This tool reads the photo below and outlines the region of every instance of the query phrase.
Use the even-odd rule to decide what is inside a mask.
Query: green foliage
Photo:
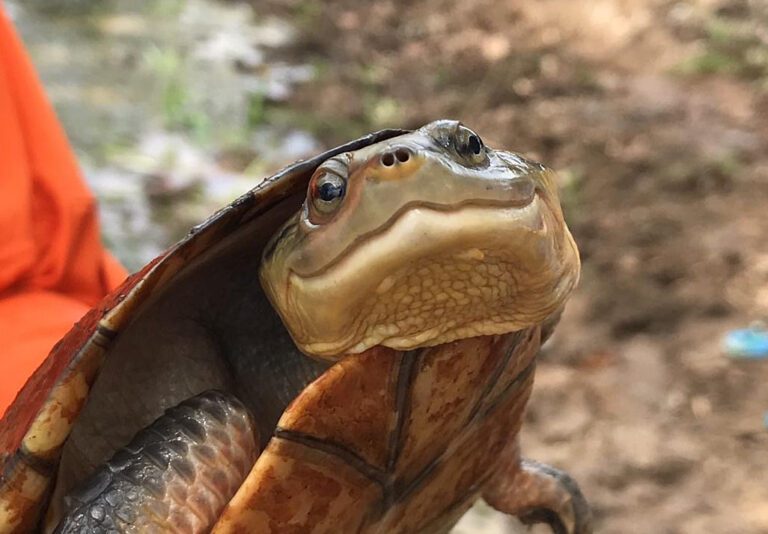
[[[751,81],[756,81],[765,84],[768,79],[768,45],[759,35],[760,29],[765,23],[756,13],[755,16],[742,19],[719,16],[714,16],[704,23],[702,46],[701,51],[681,63],[676,70],[682,75],[708,75],[719,74],[732,76]]]
[[[198,110],[193,101],[188,87],[184,60],[176,48],[161,48],[156,46],[147,48],[144,53],[143,58],[146,67],[152,72],[153,77],[160,86],[160,109],[165,127],[169,129],[187,132],[191,134],[201,141],[206,140],[209,136],[210,121],[204,113]]]
[[[581,190],[585,174],[582,168],[575,167],[569,167],[558,171],[560,198],[566,220],[573,224],[582,214],[581,207],[583,203],[581,196]]]
[[[296,25],[302,28],[311,28],[316,22],[322,13],[323,4],[315,0],[303,0],[294,7],[293,20]]]
[[[393,126],[402,122],[404,114],[401,104],[393,98],[380,96],[373,94],[369,94],[364,97],[365,122],[376,129]]]
[[[732,178],[738,176],[743,170],[745,165],[740,154],[732,151],[729,151],[722,154],[717,158],[711,162],[716,171],[726,177]]]
[[[248,96],[247,119],[247,125],[249,129],[254,130],[267,122],[267,108],[264,95],[260,93],[253,93]]]
[[[716,51],[706,51],[689,58],[679,65],[678,69],[681,74],[688,75],[727,74],[734,74],[738,72],[738,63],[733,57]]]

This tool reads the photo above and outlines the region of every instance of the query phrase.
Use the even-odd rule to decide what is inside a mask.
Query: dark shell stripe
[[[159,291],[189,263],[240,226],[254,219],[281,201],[304,190],[311,173],[323,161],[340,153],[358,149],[407,132],[400,130],[383,130],[330,150],[313,158],[293,164],[268,178],[196,227],[181,241],[133,275],[89,312],[54,346],[48,356],[27,382],[0,421],[0,533],[21,529],[30,520],[29,516],[47,491],[50,475],[39,473],[40,461],[56,463],[61,446],[82,406],[110,343],[132,318],[137,308]],[[32,470],[43,477],[38,484],[31,484]]]
[[[396,419],[395,427],[391,433],[389,447],[389,456],[387,464],[387,473],[393,473],[404,444],[405,435],[404,434],[405,426],[409,413],[410,406],[409,401],[410,393],[418,366],[418,360],[424,351],[407,352],[402,356],[398,371],[396,395],[396,411],[395,415]]]
[[[281,492],[299,482],[295,473],[275,475],[268,462],[304,463],[311,454],[322,453],[325,464],[346,465],[377,489],[367,502],[359,505],[368,511],[355,524],[354,530],[361,532],[420,532],[431,525],[442,525],[461,512],[476,495],[492,473],[487,468],[487,454],[496,455],[517,435],[523,410],[532,385],[540,328],[536,326],[486,343],[493,366],[483,367],[481,394],[466,397],[466,417],[459,422],[455,434],[431,435],[429,439],[443,444],[411,474],[407,463],[402,463],[407,438],[422,428],[412,428],[415,393],[420,368],[441,357],[440,350],[425,349],[403,353],[385,349],[347,358],[336,365],[349,372],[328,373],[319,379],[316,391],[310,386],[287,411],[263,457],[267,460],[262,470],[267,475],[257,475],[254,484],[258,494],[242,508],[270,516],[271,521],[265,532],[286,532],[291,521],[274,509],[266,494],[271,491]],[[314,420],[317,415],[310,413],[311,425],[304,416],[319,402],[328,407],[328,397],[344,391],[354,379],[354,365],[377,369],[378,361],[397,361],[390,369],[390,376],[379,376],[380,389],[393,399],[394,412],[386,444],[387,460],[383,469],[364,459],[371,456],[364,449],[373,444],[363,441],[356,445],[338,443],[337,435],[329,430],[322,435],[316,429],[327,430]],[[255,515],[239,518],[226,518],[219,532],[236,532],[253,521]],[[328,480],[306,489],[306,506],[314,505],[312,491],[326,491]],[[366,408],[359,405],[348,417],[351,427],[366,416]],[[429,499],[436,485],[455,486],[455,492]],[[286,461],[279,452],[286,441],[298,447]],[[451,478],[455,471],[460,471],[469,465],[472,473],[455,480]],[[413,504],[435,507],[410,514],[405,512]],[[313,523],[318,532],[336,532],[322,528]],[[292,525],[298,531],[311,525]],[[237,497],[232,504],[233,508],[240,508]],[[417,454],[420,450],[411,448],[411,454]],[[335,421],[327,420],[331,430]],[[471,360],[475,354],[469,354],[465,360]],[[413,520],[420,523],[408,526]],[[504,378],[514,373],[509,381]],[[492,354],[502,348],[502,353]]]
[[[491,399],[487,409],[477,411],[466,424],[468,427],[476,424],[493,414],[493,411],[512,395],[525,388],[529,381],[532,377],[536,362],[532,360],[517,377],[501,394],[498,398]],[[415,491],[430,478],[430,476],[438,466],[448,451],[446,450],[425,467],[412,481],[400,488],[394,487],[394,497],[393,502],[403,502]],[[471,487],[465,493],[470,496],[474,492]]]
[[[523,332],[527,335],[524,336],[519,333],[515,336],[515,340],[505,352],[503,358],[496,366],[491,377],[486,383],[480,398],[473,407],[468,421],[474,420],[478,415],[483,407],[483,405],[487,403],[501,376],[508,368],[513,355],[519,350],[520,345],[528,334],[528,330]]]
[[[349,447],[338,443],[332,439],[326,438],[320,438],[307,433],[289,429],[278,426],[275,431],[274,438],[293,441],[307,447],[316,449],[335,456],[348,464],[373,482],[381,486],[385,501],[391,500],[394,468],[401,449],[404,436],[403,434],[408,412],[408,399],[418,358],[422,354],[423,350],[417,350],[395,355],[399,362],[393,367],[396,401],[396,407],[393,415],[395,420],[394,427],[390,432],[387,463],[385,469],[370,463]]]
[[[369,530],[375,532],[399,532],[408,533],[423,532],[426,525],[440,521],[450,509],[459,505],[460,500],[469,496],[472,501],[477,495],[472,495],[472,489],[485,487],[494,471],[493,463],[489,464],[489,458],[497,458],[510,444],[514,445],[522,422],[522,414],[532,387],[532,375],[528,375],[528,379],[520,383],[520,387],[511,391],[491,417],[485,417],[456,437],[456,440],[435,465],[424,482],[414,487],[404,499],[395,505],[383,519]]]
[[[490,399],[486,406],[483,407],[473,419],[482,419],[487,417],[495,411],[512,393],[518,389],[527,381],[532,378],[535,368],[535,360],[524,367],[508,385],[504,387],[500,394]]]
[[[385,488],[388,481],[388,473],[369,463],[352,450],[344,446],[325,439],[321,439],[311,435],[278,427],[275,431],[274,437],[282,440],[291,441],[306,447],[318,450],[337,457],[359,472],[361,474],[375,483]]]

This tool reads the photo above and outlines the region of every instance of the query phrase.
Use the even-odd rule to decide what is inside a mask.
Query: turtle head
[[[579,279],[579,254],[562,216],[554,173],[540,164],[529,162],[517,155],[488,148],[477,134],[457,121],[435,121],[419,130],[326,160],[313,174],[302,209],[282,227],[265,250],[260,275],[265,290],[300,349],[311,356],[333,359],[378,345],[404,350],[482,335],[502,334],[537,324],[559,310]]]

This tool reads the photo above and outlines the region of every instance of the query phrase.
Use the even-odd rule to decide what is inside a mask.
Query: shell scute
[[[397,475],[406,479],[411,479],[454,438],[467,423],[474,406],[478,403],[483,392],[483,385],[487,383],[503,355],[503,348],[494,346],[503,343],[502,338],[492,337],[480,337],[449,344],[439,349],[427,349],[420,359],[411,390],[408,416],[404,426],[405,441],[396,468]]]
[[[389,437],[394,424],[396,405],[396,393],[395,389],[399,357],[390,349],[379,347],[357,358],[345,359],[330,369],[305,389],[304,393],[286,410],[279,423],[279,428],[309,435],[317,439],[332,442],[348,448],[372,465],[382,470],[386,468],[389,451]]]
[[[379,532],[424,532],[437,530],[437,525],[453,520],[456,516],[455,512],[460,512],[474,501],[491,472],[489,458],[497,458],[509,444],[514,442],[522,423],[522,414],[532,388],[533,376],[529,373],[519,383],[519,387],[511,389],[508,394],[491,413],[476,424],[467,426],[457,435],[448,448],[433,464],[423,467],[423,483],[413,484],[401,493],[399,500],[376,526]]]
[[[274,438],[245,482],[226,508],[213,530],[213,534],[230,534],[240,532],[287,533],[319,533],[358,532],[370,510],[381,497],[380,487],[341,459],[326,452],[284,439]]]

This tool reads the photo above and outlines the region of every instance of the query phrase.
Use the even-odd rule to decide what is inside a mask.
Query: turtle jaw
[[[415,206],[402,213],[386,231],[363,243],[330,268],[306,277],[292,270],[277,285],[262,274],[262,282],[299,348],[310,356],[333,360],[349,353],[360,353],[377,344],[405,350],[481,335],[499,334],[521,329],[540,322],[560,308],[578,280],[578,254],[558,207],[546,189],[541,189],[526,206],[513,205],[463,204],[450,209]]]

